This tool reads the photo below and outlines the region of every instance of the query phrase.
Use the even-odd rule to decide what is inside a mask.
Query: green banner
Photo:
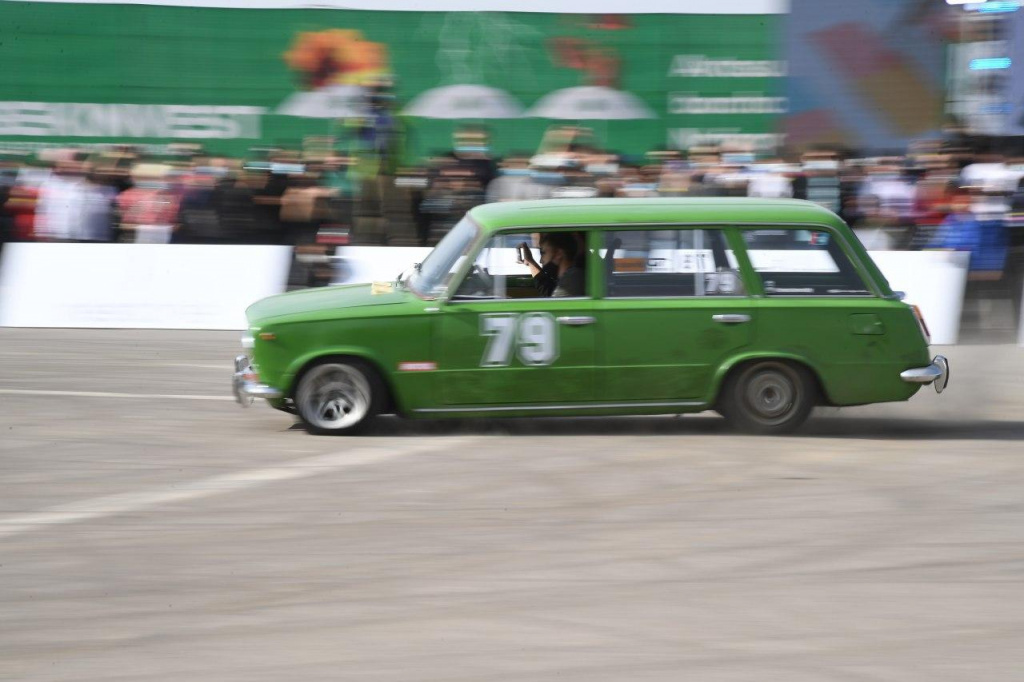
[[[242,156],[256,146],[299,146],[305,136],[333,134],[346,130],[338,118],[316,118],[345,112],[358,88],[385,78],[393,80],[394,107],[406,130],[408,161],[450,148],[457,120],[401,115],[407,108],[436,115],[466,115],[465,121],[486,124],[497,152],[535,152],[553,116],[591,126],[605,147],[627,154],[724,140],[754,147],[772,146],[785,105],[779,15],[559,15],[555,14],[388,12],[333,10],[250,10],[149,6],[0,2],[0,23],[5,27],[0,49],[0,140],[15,144],[131,142],[141,144],[196,142],[216,153]],[[435,88],[475,86],[431,93]]]

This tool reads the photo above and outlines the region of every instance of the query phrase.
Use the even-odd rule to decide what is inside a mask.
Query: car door
[[[454,406],[536,405],[565,406],[594,400],[594,365],[596,356],[594,302],[590,296],[574,298],[551,298],[541,296],[526,265],[518,263],[515,244],[533,239],[530,234],[502,234],[488,242],[476,258],[473,267],[451,297],[440,306],[436,341],[444,404]]]
[[[603,296],[596,304],[599,363],[598,391],[608,400],[629,402],[696,401],[706,396],[715,372],[721,363],[751,343],[756,325],[756,309],[748,297],[724,228],[660,228],[652,229],[609,229],[603,233],[601,254],[605,283]]]

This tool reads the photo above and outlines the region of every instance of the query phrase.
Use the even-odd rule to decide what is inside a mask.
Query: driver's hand
[[[537,265],[532,255],[531,249],[528,243],[522,241],[517,247],[523,254],[524,262],[528,264]]]

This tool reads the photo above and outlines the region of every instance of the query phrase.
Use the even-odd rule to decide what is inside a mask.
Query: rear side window
[[[725,296],[739,296],[744,294],[735,259],[722,230],[708,229],[663,229],[657,230],[606,231],[601,255],[606,275],[607,298]]]
[[[827,231],[792,229],[764,229],[760,230],[744,230],[743,234],[751,264],[760,277],[766,296],[871,296],[870,292],[834,237]]]

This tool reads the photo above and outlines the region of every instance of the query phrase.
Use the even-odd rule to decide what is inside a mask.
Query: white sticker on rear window
[[[823,249],[793,250],[753,250],[747,251],[754,269],[761,273],[776,272],[801,273],[836,273],[840,270],[831,255]]]

